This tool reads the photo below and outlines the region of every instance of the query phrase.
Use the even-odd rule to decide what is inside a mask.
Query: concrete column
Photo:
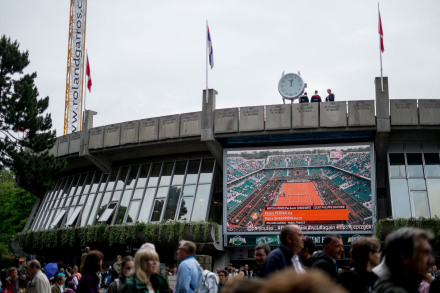
[[[90,110],[86,110],[85,112],[81,137],[80,149],[79,156],[83,156],[104,172],[109,172],[111,168],[111,162],[104,156],[96,156],[90,155],[89,150],[89,131],[93,126],[93,116],[97,114],[97,112]]]
[[[214,135],[214,114],[216,106],[216,95],[219,93],[213,89],[203,90],[202,101],[201,126],[201,141],[205,142],[205,144],[219,165],[222,170],[223,168],[223,149],[221,145],[215,140]],[[205,95],[208,93],[208,96]]]
[[[389,101],[388,80],[387,76],[383,78],[383,92],[382,89],[380,76],[375,78],[376,100],[376,120],[377,130],[375,142],[375,150],[376,160],[375,158],[376,166],[376,188],[377,218],[380,219],[389,216],[390,212],[390,200],[388,182],[387,154],[390,130],[390,110]]]

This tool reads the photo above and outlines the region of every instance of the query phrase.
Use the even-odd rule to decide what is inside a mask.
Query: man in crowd
[[[220,270],[218,274],[219,279],[218,288],[218,292],[220,292],[226,284],[226,283],[228,279],[228,273],[224,270]]]
[[[41,272],[41,267],[40,263],[36,260],[32,260],[28,262],[27,268],[26,270],[28,274],[32,279],[28,284],[27,288],[26,289],[26,293],[50,293],[51,291],[50,285],[49,281],[44,273]]]
[[[308,237],[306,237],[304,242],[304,246],[299,255],[303,265],[306,267],[310,267],[311,265],[311,258],[316,249],[316,246],[312,238]]]
[[[385,262],[388,268],[389,273],[379,279],[375,284],[373,289],[373,293],[395,292],[418,292],[418,286],[423,277],[428,271],[429,267],[434,264],[434,259],[432,255],[432,250],[430,242],[433,238],[432,232],[410,227],[404,227],[393,232],[386,237],[385,244]]]
[[[335,100],[335,96],[331,91],[331,89],[328,89],[327,92],[328,92],[328,96],[326,98],[326,102],[333,102]]]
[[[305,93],[299,98],[299,103],[309,103],[309,99],[307,95],[307,92],[303,92]]]
[[[281,270],[285,268],[289,268],[293,266],[296,271],[300,273],[305,271],[299,259],[298,254],[304,247],[304,242],[305,238],[299,226],[295,225],[287,225],[282,228],[280,235],[280,240],[281,242],[278,248],[270,252],[266,259],[264,266],[264,277],[268,276],[272,273]]]
[[[328,235],[324,237],[323,246],[323,250],[318,252],[312,256],[311,263],[312,263],[311,267],[320,269],[326,273],[331,279],[336,280],[338,276],[338,268],[336,260],[340,259],[343,252],[343,246],[342,239],[340,235]]]
[[[319,95],[317,90],[315,90],[315,94],[311,97],[311,102],[316,102],[320,103],[321,101],[321,97]]]
[[[180,293],[193,292],[198,286],[201,275],[200,265],[194,257],[196,253],[196,244],[193,242],[184,240],[180,240],[177,252],[177,258],[180,262],[178,269],[176,280],[175,289],[174,293]]]
[[[254,252],[257,265],[253,270],[255,276],[262,277],[260,278],[264,277],[264,263],[267,257],[271,250],[269,246],[270,245],[268,245],[264,243],[259,243],[255,248],[255,252]]]
[[[113,265],[112,275],[112,279],[116,279],[121,273],[122,256],[117,254],[116,261]]]
[[[109,286],[107,290],[107,293],[121,293],[124,285],[127,278],[131,277],[134,273],[134,260],[132,256],[125,256],[121,263],[121,273]]]
[[[64,286],[65,279],[64,275],[58,274],[56,278],[56,282],[52,285],[51,289],[51,293],[63,293],[64,291],[64,289],[63,284]]]
[[[25,288],[25,281],[19,277],[18,276],[18,269],[15,267],[10,267],[8,271],[9,272],[9,276],[7,277],[2,285],[2,288],[7,290],[8,293],[19,292],[19,289]]]
[[[243,269],[245,277],[246,278],[252,278],[253,274],[249,269],[249,265],[247,264],[244,265],[244,271]]]

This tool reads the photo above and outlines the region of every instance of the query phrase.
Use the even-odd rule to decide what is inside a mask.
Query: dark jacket
[[[331,102],[335,100],[335,96],[332,92],[330,95],[326,97],[326,102]]]
[[[253,276],[255,276],[263,278],[264,276],[264,265],[260,266],[256,265],[258,266],[253,267]]]
[[[318,95],[313,95],[311,98],[311,102],[321,102],[321,97]]]
[[[312,256],[311,263],[312,263],[311,268],[317,268],[323,270],[331,279],[336,280],[337,278],[337,267],[335,261],[327,254],[323,251],[319,251],[314,255]]]
[[[338,278],[338,282],[346,288],[349,292],[354,293],[362,293],[371,292],[374,284],[377,281],[378,277],[373,273],[361,268],[352,268],[352,269],[341,274]]]
[[[293,251],[286,246],[285,244],[281,243],[279,247],[274,250],[270,252],[265,261],[264,266],[264,275],[265,277],[276,271],[283,269],[286,267],[292,267],[292,263]]]
[[[397,276],[387,275],[387,276],[380,278],[374,285],[372,293],[418,293],[418,286],[421,280],[412,279],[404,276]]]
[[[145,283],[141,282],[135,277],[130,277],[132,278],[127,278],[124,286],[122,292],[125,293],[148,293],[148,289]],[[170,291],[169,286],[165,279],[160,275],[156,274],[155,274],[151,276],[150,277],[150,281],[153,287],[155,293],[169,293]]]
[[[78,287],[76,292],[79,293],[99,293],[99,286],[98,288],[99,283],[99,279],[97,275],[95,274],[88,274],[84,273],[86,274],[82,274],[81,280],[79,282]]]
[[[302,96],[299,98],[299,103],[309,103],[309,99],[308,96],[304,96],[306,95]]]

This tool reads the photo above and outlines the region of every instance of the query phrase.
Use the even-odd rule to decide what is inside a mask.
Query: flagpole
[[[206,87],[205,100],[208,105],[208,57],[209,59],[208,53],[209,49],[208,48],[208,20],[206,20],[206,38],[205,36],[206,42],[205,48],[206,56],[205,60],[206,62]]]
[[[83,77],[83,89],[85,85],[86,89],[84,89],[84,94],[85,92],[84,99],[84,113],[86,110],[86,104],[87,88],[87,69],[88,57],[88,53],[86,48],[86,73]]]
[[[382,45],[383,39],[382,41],[383,36],[381,34],[381,27],[382,29],[381,22],[380,11],[379,7],[379,3],[378,1],[378,5],[379,21],[379,36],[380,58],[380,63],[381,81],[381,90],[383,93],[383,77],[382,60]]]

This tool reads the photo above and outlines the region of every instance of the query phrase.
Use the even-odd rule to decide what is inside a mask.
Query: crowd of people
[[[161,270],[159,256],[153,244],[147,243],[141,246],[134,256],[118,257],[110,273],[103,268],[104,255],[99,250],[92,250],[84,255],[80,268],[59,269],[50,282],[43,272],[39,260],[32,260],[27,263],[23,272],[12,266],[1,280],[1,293],[103,293],[130,293],[134,292],[153,293],[170,293],[202,292],[219,293],[276,292],[341,293],[345,292],[356,293],[425,293],[440,292],[440,269],[438,272],[432,253],[431,243],[434,237],[431,231],[407,227],[398,229],[387,236],[382,251],[378,239],[374,237],[361,237],[353,242],[350,250],[351,260],[351,268],[339,268],[338,263],[344,252],[342,237],[332,233],[323,239],[323,249],[318,251],[312,238],[305,237],[299,226],[289,225],[283,227],[279,235],[280,243],[278,247],[272,250],[267,244],[261,243],[255,247],[254,252],[256,266],[252,268],[246,264],[237,269],[230,262],[224,269],[217,267],[215,273],[204,270],[196,259],[197,246],[194,242],[183,240],[179,242],[176,256],[180,263],[177,269]],[[103,283],[104,274],[113,275],[108,286]],[[173,274],[176,280],[174,287],[170,287],[167,278]]]

